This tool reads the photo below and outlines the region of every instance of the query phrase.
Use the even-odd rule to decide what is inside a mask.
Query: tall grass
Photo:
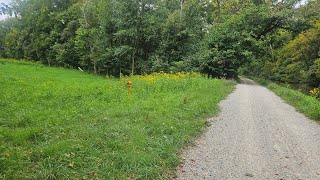
[[[187,143],[205,127],[207,117],[216,115],[218,111],[218,102],[231,92],[236,82],[216,79],[211,80],[205,79],[196,74],[185,74],[181,73],[176,75],[158,74],[143,76],[128,77],[120,79],[106,78],[88,74],[78,71],[45,67],[44,65],[23,62],[17,63],[12,61],[0,60],[0,179],[123,179],[154,179],[163,178],[164,174],[173,172],[179,162],[178,153],[182,146]],[[131,96],[127,94],[127,88],[126,84],[129,79],[133,83]]]
[[[307,116],[317,121],[320,121],[320,101],[318,100],[314,97],[303,94],[302,92],[278,85],[270,81],[258,78],[250,78],[252,79],[275,92],[276,94],[282,98],[287,102],[293,106],[299,111],[303,113]]]

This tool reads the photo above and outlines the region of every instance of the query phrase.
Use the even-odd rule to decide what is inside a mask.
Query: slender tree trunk
[[[97,74],[97,68],[95,60],[94,62],[94,68],[93,66],[94,70],[94,74]]]
[[[275,62],[274,51],[272,45],[273,44],[270,44],[270,48],[272,57],[272,61]]]
[[[220,22],[221,14],[221,0],[217,0],[217,6],[218,10],[217,15],[218,19],[217,17],[217,22]]]
[[[134,48],[132,56],[132,71],[131,75],[133,76],[134,75],[135,63],[135,55],[136,51],[135,48]]]
[[[90,60],[93,64],[94,75],[95,74],[97,74],[97,63],[96,59],[94,55],[94,51],[95,51],[93,46],[91,44],[90,47],[90,57],[89,55]]]
[[[87,17],[86,7],[88,3],[88,0],[84,0],[83,2],[82,13],[85,23],[85,28],[88,28],[88,24]]]
[[[182,20],[183,12],[183,8],[184,0],[180,0],[180,23]]]

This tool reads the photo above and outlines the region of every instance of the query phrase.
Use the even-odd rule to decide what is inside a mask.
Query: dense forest
[[[168,72],[189,71],[199,71],[211,77],[228,78],[236,78],[240,73],[293,84],[303,84],[310,87],[319,87],[320,80],[320,0],[301,1],[297,0],[151,0],[14,0],[9,4],[0,4],[0,13],[11,15],[6,20],[0,21],[0,57],[38,61],[51,66],[60,66],[68,68],[80,68],[95,73],[118,77],[122,75],[144,74],[160,71]]]

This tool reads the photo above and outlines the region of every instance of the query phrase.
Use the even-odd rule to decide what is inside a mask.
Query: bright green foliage
[[[178,163],[178,152],[184,144],[190,141],[192,137],[198,134],[206,124],[206,118],[216,114],[218,110],[218,102],[234,89],[235,82],[215,79],[209,80],[202,77],[198,74],[189,74],[179,73],[175,75],[165,74],[157,74],[145,76],[137,76],[118,79],[108,78],[87,74],[79,71],[50,68],[43,65],[23,62],[0,61],[0,142],[0,179],[131,179],[160,179],[163,175],[174,171]],[[129,79],[133,82],[131,95],[127,95],[127,88],[126,84]]]
[[[316,76],[317,70],[316,72],[317,67],[316,60],[319,56],[320,48],[320,22],[316,22],[315,27],[308,30],[298,35],[295,39],[291,41],[279,51],[277,66],[279,69],[283,68],[285,69],[279,72],[284,72],[279,75],[281,79],[280,80],[292,83],[307,83],[312,86],[320,85],[320,78]]]

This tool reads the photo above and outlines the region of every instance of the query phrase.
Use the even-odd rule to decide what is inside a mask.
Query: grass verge
[[[119,79],[107,78],[88,74],[78,71],[53,68],[38,64],[0,60],[0,179],[157,179],[162,178],[165,173],[173,172],[179,161],[178,156],[179,150],[205,127],[207,118],[218,113],[218,102],[228,95],[234,88],[235,82],[215,79],[207,80],[196,74],[179,74],[175,75],[163,74],[158,74]],[[128,96],[126,84],[128,80],[132,81],[132,94]]]
[[[278,85],[277,84],[270,81],[258,78],[250,78],[262,85],[265,86],[273,91],[279,96],[291,105],[293,106],[299,111],[303,113],[310,118],[320,122],[320,101],[318,100],[314,97],[303,94],[302,92]]]

